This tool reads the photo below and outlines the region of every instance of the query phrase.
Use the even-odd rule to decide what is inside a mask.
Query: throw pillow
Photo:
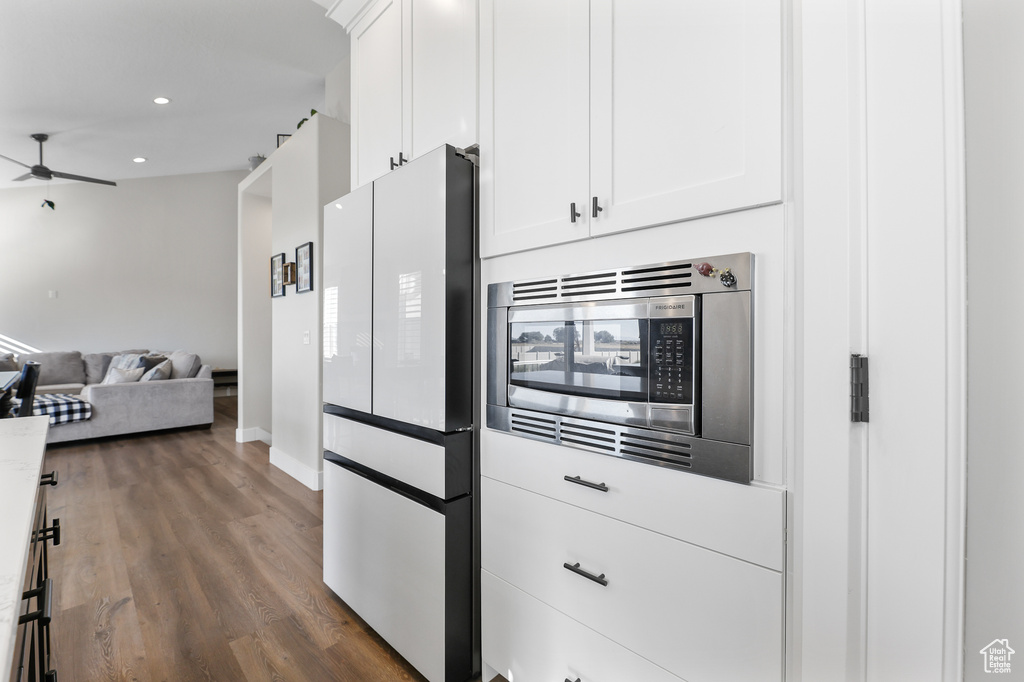
[[[172,364],[171,379],[188,378],[195,377],[201,367],[201,363],[198,355],[180,350],[175,350],[168,357]]]
[[[108,371],[107,375],[104,379],[102,383],[107,384],[125,383],[138,382],[145,371],[145,367],[138,367],[131,369],[122,369],[117,367],[111,366]]]
[[[169,378],[171,373],[171,364],[170,360],[165,359],[144,373],[140,379],[143,382],[147,381],[164,380]]]
[[[102,382],[109,368],[111,361],[115,354],[113,353],[92,353],[83,355],[83,360],[85,365],[86,379],[86,384],[94,384]]]
[[[167,357],[163,355],[144,355],[142,358],[142,364],[148,372],[163,362],[167,360]]]
[[[129,370],[137,368],[141,368],[145,372],[143,360],[143,356],[138,354],[120,354],[112,356],[106,375],[101,383],[113,383],[107,380],[111,375],[112,370],[116,369],[123,370]]]

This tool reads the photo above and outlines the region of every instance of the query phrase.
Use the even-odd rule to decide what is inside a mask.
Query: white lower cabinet
[[[690,682],[770,682],[783,678],[784,574],[511,485],[485,477],[481,480],[482,539],[482,569],[653,663]],[[501,671],[500,662],[486,658],[488,653],[511,645],[493,643],[501,634],[487,630],[488,617],[484,620],[485,662]],[[534,645],[540,648],[563,646],[555,637],[543,637]],[[501,607],[484,594],[484,612],[492,613]],[[649,679],[641,674],[592,679]],[[520,627],[537,628],[537,624],[520,623]],[[561,679],[528,676],[521,679]],[[548,656],[540,650],[531,655]],[[592,678],[577,675],[585,682]]]
[[[564,680],[587,682],[681,682],[679,678],[545,604],[485,570],[481,580],[482,614],[482,654],[485,661],[509,680],[560,682]]]
[[[445,541],[445,516],[331,462],[324,462],[324,582],[430,681],[435,682],[446,680]]]

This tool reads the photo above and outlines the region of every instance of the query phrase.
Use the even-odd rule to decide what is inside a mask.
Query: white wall
[[[1011,660],[1013,673],[1000,675],[1000,679],[1024,680],[1024,494],[1024,459],[1021,454],[1019,422],[1024,411],[1020,350],[1024,345],[1024,320],[1019,311],[1013,279],[1024,257],[1024,127],[1024,5],[1018,0],[990,0],[986,2],[964,2],[964,27],[968,217],[968,463],[966,619],[964,680],[988,680],[980,650],[996,638],[1005,639],[1018,652]]]
[[[3,261],[4,292],[0,296],[0,333],[43,350],[75,349],[86,352],[141,348],[166,350],[185,349],[198,353],[205,363],[223,367],[236,367],[236,222],[237,184],[246,175],[239,171],[126,180],[113,187],[82,183],[48,185],[29,180],[24,188],[0,190],[0,251]],[[40,207],[48,192],[57,209]]]

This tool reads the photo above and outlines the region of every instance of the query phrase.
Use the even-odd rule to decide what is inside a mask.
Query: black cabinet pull
[[[41,475],[40,480],[40,485],[58,486],[58,475],[55,469],[48,474]]]
[[[576,211],[576,203],[572,202],[570,205],[570,219],[572,223],[577,222],[577,218],[581,217],[581,214]]]
[[[403,155],[403,152],[400,152],[399,157],[398,165],[401,166],[408,162],[409,160],[410,159],[405,159]]]
[[[60,518],[53,518],[53,526],[39,530],[33,532],[33,540],[40,540],[44,541],[53,540],[54,547],[60,545],[61,539]]]
[[[575,681],[570,680],[569,678],[565,678],[565,681],[563,682],[581,682],[581,680],[578,676]]]
[[[38,620],[44,626],[48,626],[51,620],[52,600],[52,594],[53,586],[52,579],[46,578],[42,585],[38,587],[23,593],[23,600],[40,597],[39,610],[25,614],[19,617],[18,625]]]
[[[598,199],[595,195],[592,199],[592,217],[597,218],[599,212],[603,211],[603,208],[598,205]]]
[[[562,564],[564,568],[584,577],[603,586],[607,586],[608,582],[605,578],[605,574],[601,574],[596,576],[580,568],[580,563],[572,564],[567,563]]]
[[[603,483],[595,483],[584,480],[579,475],[572,477],[567,475],[563,477],[565,481],[572,483],[604,492],[608,492],[609,488]]]
[[[396,164],[396,163],[393,156],[390,157],[390,170],[394,170],[399,164]]]

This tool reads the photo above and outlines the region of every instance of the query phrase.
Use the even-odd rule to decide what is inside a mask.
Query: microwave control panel
[[[650,385],[649,394],[651,402],[693,405],[695,337],[694,330],[694,318],[690,318],[675,318],[651,319],[649,336],[650,350]]]

